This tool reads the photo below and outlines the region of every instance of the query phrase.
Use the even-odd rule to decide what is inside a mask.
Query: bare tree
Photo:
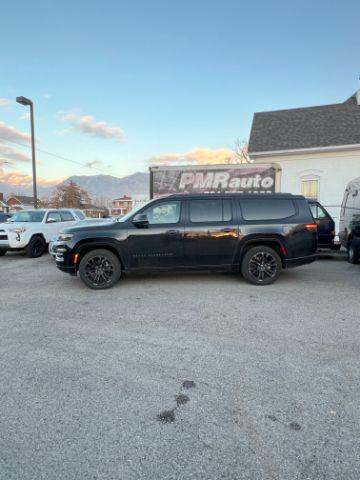
[[[246,140],[240,140],[239,138],[234,141],[234,146],[233,148],[235,156],[237,163],[241,163],[242,164],[247,163],[251,163],[251,161],[248,155],[248,144]]]
[[[81,188],[75,183],[75,182],[71,181],[67,184],[58,186],[55,191],[52,195],[49,200],[49,205],[53,208],[85,208],[92,204],[90,196],[88,192]]]

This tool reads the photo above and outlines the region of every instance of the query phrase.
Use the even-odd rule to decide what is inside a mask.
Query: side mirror
[[[139,213],[141,214],[136,214],[132,220],[132,223],[137,227],[147,227],[149,224],[149,222],[146,214],[143,214]]]
[[[53,218],[49,218],[51,219],[47,219],[46,223],[56,223],[56,220]]]

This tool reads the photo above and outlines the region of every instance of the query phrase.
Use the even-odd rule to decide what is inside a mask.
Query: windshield
[[[144,207],[148,205],[154,201],[156,199],[152,199],[136,207],[128,213],[125,215],[121,217],[116,217],[116,220],[119,222],[124,222],[126,221],[132,216]]]
[[[28,210],[26,211],[21,211],[14,214],[11,218],[11,222],[36,222],[40,223],[43,220],[45,212],[43,211],[36,210],[30,211],[32,210]]]

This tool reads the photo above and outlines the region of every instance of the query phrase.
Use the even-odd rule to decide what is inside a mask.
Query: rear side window
[[[73,221],[74,219],[74,218],[70,212],[68,211],[62,211],[61,213],[61,217],[63,222],[68,221]]]
[[[219,222],[228,221],[232,219],[231,211],[231,204],[229,200],[220,200],[196,200],[190,201],[190,221],[193,223]]]
[[[79,219],[82,220],[86,218],[84,214],[81,210],[76,210],[75,212]]]
[[[314,219],[320,219],[327,218],[328,216],[321,206],[317,204],[310,203],[310,208]]]
[[[61,216],[59,212],[49,212],[46,222],[49,223],[54,223],[61,222]]]
[[[268,197],[264,197],[263,199],[245,199],[240,201],[243,218],[250,221],[269,220],[278,220],[287,218],[295,215],[296,211],[293,201],[289,199],[272,199]]]

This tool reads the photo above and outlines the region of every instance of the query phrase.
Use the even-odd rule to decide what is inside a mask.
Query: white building
[[[333,217],[338,228],[340,209],[345,188],[349,181],[360,176],[360,90],[343,103],[312,107],[255,113],[253,120],[249,144],[249,156],[255,162],[273,162],[279,164],[282,170],[281,179],[281,191],[290,193],[299,194],[318,199],[325,207]]]

